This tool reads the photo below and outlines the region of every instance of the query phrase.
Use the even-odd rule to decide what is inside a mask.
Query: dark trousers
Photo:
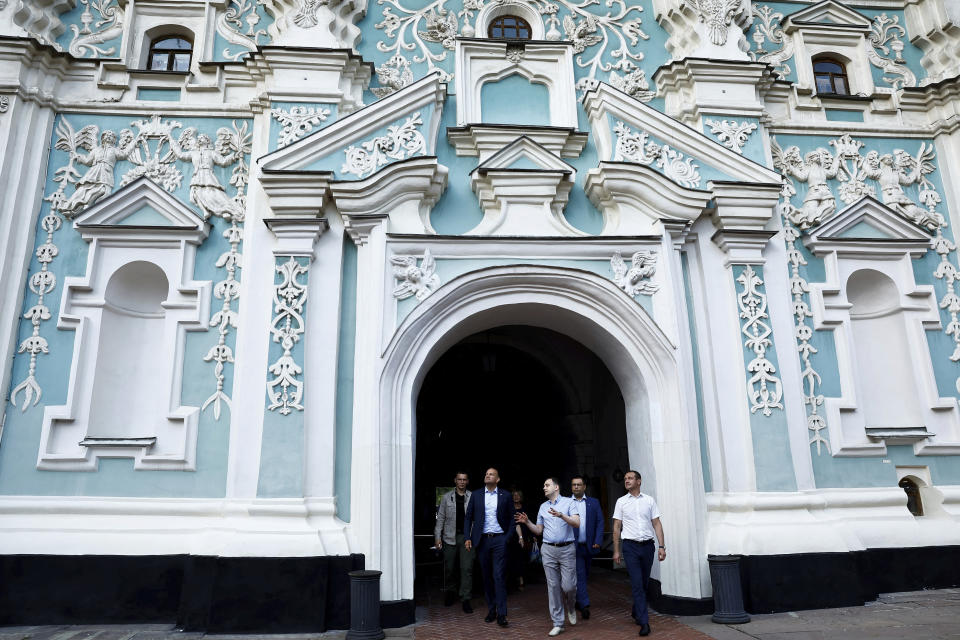
[[[470,600],[472,596],[474,552],[466,550],[464,546],[464,537],[462,533],[456,535],[456,543],[452,545],[444,543],[442,550],[444,567],[444,587],[445,591],[458,594],[461,600],[466,601]],[[454,569],[459,556],[459,581]]]
[[[622,553],[630,578],[633,602],[632,616],[639,624],[649,624],[646,594],[646,590],[651,570],[656,546],[653,541],[637,542],[630,540],[624,540],[622,544]]]
[[[491,537],[481,536],[478,548],[478,557],[484,584],[485,598],[489,612],[495,609],[498,616],[507,616],[506,593],[506,533]]]
[[[577,607],[581,609],[590,606],[590,602],[587,590],[587,581],[590,571],[592,554],[590,552],[590,546],[586,543],[577,543],[576,548],[576,560],[577,588],[576,601]]]

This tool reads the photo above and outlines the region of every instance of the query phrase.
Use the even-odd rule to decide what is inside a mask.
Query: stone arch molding
[[[384,571],[381,587],[384,600],[413,597],[413,493],[416,398],[425,375],[443,352],[467,335],[505,324],[522,324],[552,329],[581,342],[605,363],[624,394],[630,464],[644,473],[644,490],[658,497],[675,554],[663,567],[662,582],[665,594],[701,598],[709,583],[700,531],[705,530],[705,509],[695,423],[689,425],[684,403],[677,348],[644,310],[606,278],[577,269],[528,265],[486,267],[460,276],[438,289],[405,319],[381,355],[373,378],[378,386],[369,396],[379,398],[354,423],[352,507],[353,517],[370,525],[354,532],[370,566]]]

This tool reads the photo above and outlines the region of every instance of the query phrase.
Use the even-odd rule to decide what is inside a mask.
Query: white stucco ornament
[[[315,27],[318,23],[317,13],[321,7],[327,4],[329,0],[298,0],[297,10],[293,17],[293,21],[298,27],[305,28]]]
[[[344,150],[346,159],[341,169],[341,173],[354,174],[363,178],[393,160],[400,160],[426,154],[426,140],[418,128],[424,124],[419,112],[408,117],[403,124],[388,127],[387,134],[364,142],[358,147],[352,145]]]
[[[436,289],[440,286],[440,279],[436,271],[436,263],[429,249],[425,249],[423,256],[419,259],[415,256],[391,256],[390,261],[393,266],[393,273],[397,283],[393,291],[393,296],[399,300],[402,300],[415,295],[418,301],[424,300]]]
[[[896,89],[917,86],[917,77],[907,66],[902,54],[905,45],[901,38],[907,37],[906,30],[899,22],[899,16],[895,15],[891,18],[884,12],[872,20],[869,40],[872,47],[867,49],[867,57],[872,65],[884,71],[883,80]]]
[[[727,43],[728,31],[735,15],[742,10],[742,0],[686,0],[687,4],[697,11],[699,19],[707,26],[710,39],[714,45],[722,46]]]
[[[292,350],[304,333],[304,311],[307,295],[307,284],[298,279],[308,274],[308,266],[300,263],[291,255],[287,261],[276,265],[275,270],[282,277],[274,288],[274,316],[271,323],[271,331],[273,342],[280,344],[283,352],[279,358],[268,367],[274,378],[267,381],[267,392],[270,403],[267,410],[276,410],[283,415],[289,415],[294,409],[302,411],[303,380],[299,379],[303,371],[292,355]]]
[[[614,276],[613,281],[630,296],[634,297],[638,295],[651,295],[661,288],[659,284],[655,284],[650,281],[656,270],[657,254],[653,251],[645,250],[636,252],[632,255],[630,267],[625,263],[620,252],[616,251],[611,259],[611,265]]]
[[[699,187],[701,179],[697,166],[693,163],[691,158],[684,157],[682,153],[666,145],[662,145],[650,139],[648,134],[643,131],[633,131],[622,122],[617,122],[614,131],[617,136],[614,154],[614,161],[630,161],[649,166],[654,165],[662,171],[665,175],[681,185],[688,187]]]
[[[125,18],[124,10],[116,0],[80,0],[80,4],[84,9],[80,17],[82,28],[74,24],[70,25],[73,37],[68,48],[69,52],[76,57],[110,57],[116,53],[116,46],[101,47],[100,44],[119,38],[123,33]]]
[[[406,57],[401,54],[397,53],[375,69],[380,86],[371,88],[372,92],[379,98],[383,98],[402,89],[412,83],[414,78],[409,62]]]
[[[766,350],[774,345],[771,338],[772,333],[767,310],[767,295],[758,289],[763,285],[763,281],[750,265],[746,265],[743,271],[736,279],[744,288],[736,294],[742,322],[741,330],[745,338],[744,346],[756,355],[747,365],[747,372],[752,375],[748,381],[748,390],[751,414],[761,410],[764,416],[770,416],[774,408],[783,409],[782,399],[782,383],[776,375],[776,369],[771,361],[766,358]]]
[[[711,131],[725,147],[742,154],[742,149],[748,138],[759,126],[755,123],[746,121],[738,123],[735,121],[729,121],[725,119],[721,121],[707,119],[703,122],[710,127]]]
[[[826,181],[836,178],[841,168],[840,155],[835,156],[826,149],[821,147],[802,156],[797,146],[792,146],[782,151],[773,138],[771,145],[775,167],[783,173],[799,181],[808,183],[808,190],[800,207],[792,207],[787,213],[788,220],[802,229],[807,229],[821,222],[826,218],[834,214],[836,210],[836,200]]]
[[[277,139],[278,146],[284,146],[296,141],[313,131],[316,126],[324,122],[330,114],[330,110],[319,107],[310,107],[299,105],[289,109],[277,108],[271,109],[271,115],[282,127]]]
[[[749,52],[752,60],[772,65],[781,78],[785,78],[791,74],[791,67],[786,62],[792,58],[794,53],[794,43],[793,38],[785,35],[780,23],[784,17],[783,13],[777,12],[767,5],[762,5],[753,8],[754,20],[754,29],[752,38],[757,47]],[[766,49],[768,40],[771,48]]]
[[[216,215],[227,220],[243,216],[243,211],[236,201],[227,196],[224,188],[220,183],[214,172],[215,166],[230,166],[243,154],[239,151],[243,145],[239,138],[241,134],[223,127],[217,130],[217,143],[215,148],[212,138],[202,132],[198,137],[196,128],[188,127],[175,141],[171,136],[168,140],[173,156],[182,161],[191,162],[195,168],[190,184],[190,201],[202,211],[205,218]]]
[[[9,96],[0,96],[0,114],[6,113],[9,108]]]

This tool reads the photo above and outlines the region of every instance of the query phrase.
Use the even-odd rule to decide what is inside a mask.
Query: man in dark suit
[[[572,480],[573,503],[580,515],[581,526],[574,529],[577,543],[576,550],[577,586],[576,607],[580,611],[584,620],[590,619],[590,602],[587,590],[587,583],[592,557],[598,553],[601,549],[604,531],[604,519],[599,500],[585,495],[586,486],[585,479],[581,476],[574,476]]]
[[[488,623],[496,620],[498,625],[507,627],[506,586],[506,552],[508,539],[515,534],[515,509],[510,492],[497,488],[500,478],[497,469],[491,468],[486,471],[484,479],[485,490],[472,492],[464,519],[465,548],[469,551],[476,548],[482,574],[488,613],[485,619]]]

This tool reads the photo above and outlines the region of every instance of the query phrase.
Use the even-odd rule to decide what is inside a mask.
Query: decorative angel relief
[[[282,347],[283,353],[276,361],[269,366],[269,372],[276,377],[267,381],[267,393],[270,403],[266,409],[270,410],[279,409],[279,414],[288,415],[295,409],[302,411],[303,380],[298,379],[303,371],[301,366],[297,364],[292,354],[292,350],[304,333],[304,309],[307,297],[307,289],[306,278],[309,266],[298,262],[292,255],[288,261],[276,265],[275,270],[281,277],[274,290],[274,316],[271,326],[272,339]],[[298,280],[301,276],[305,276],[303,281]]]
[[[117,0],[79,0],[84,9],[80,17],[82,28],[74,24],[69,25],[73,36],[68,48],[69,52],[76,57],[107,57],[114,56],[118,50],[114,46],[106,47],[99,46],[120,37],[123,33],[124,23],[124,11]]]
[[[662,171],[666,176],[684,186],[696,188],[701,184],[701,177],[696,166],[690,158],[686,158],[678,151],[649,139],[649,135],[645,131],[634,132],[622,122],[617,121],[614,130],[617,136],[614,155],[614,161],[630,161],[649,166],[654,165]]]
[[[697,11],[700,21],[707,25],[710,40],[715,45],[722,46],[726,44],[729,28],[735,16],[743,11],[742,0],[686,0],[687,4]]]
[[[772,65],[781,77],[785,78],[791,74],[791,68],[786,62],[792,58],[794,53],[792,38],[785,36],[779,22],[785,17],[782,13],[776,12],[769,6],[762,5],[753,9],[754,15],[754,29],[752,38],[757,48],[749,52],[752,60]],[[765,48],[768,40],[773,47],[770,51]]]
[[[609,0],[605,6],[614,10],[596,14],[587,8],[601,4],[596,0],[578,3],[572,0],[531,0],[531,5],[542,17],[546,29],[545,38],[554,41],[564,39],[573,42],[576,66],[588,70],[587,77],[596,80],[607,79],[613,84],[615,76],[622,83],[637,87],[646,82],[636,65],[645,57],[636,48],[641,40],[650,38],[641,28],[643,7],[620,0]],[[474,37],[477,31],[472,23],[476,14],[489,0],[464,0],[460,9],[447,7],[447,0],[434,0],[419,8],[406,6],[399,0],[377,0],[377,4],[386,5],[382,12],[382,20],[374,25],[385,37],[376,43],[377,50],[397,56],[405,52],[414,52],[411,63],[426,65],[425,73],[440,72],[444,82],[449,82],[453,75],[444,65],[448,58],[448,52],[454,49],[456,36]],[[648,86],[626,91],[635,97],[645,96]],[[389,87],[393,87],[400,76],[388,73]],[[608,78],[599,78],[600,73],[608,74]]]
[[[429,249],[425,249],[419,264],[417,256],[391,256],[390,261],[393,266],[393,274],[397,283],[393,291],[393,296],[399,300],[402,300],[415,295],[418,301],[424,300],[436,289],[440,286],[440,279],[436,271],[436,263]]]
[[[752,132],[758,128],[758,124],[745,121],[740,123],[726,120],[718,121],[710,119],[706,119],[705,124],[711,128],[711,132],[716,135],[720,143],[729,149],[741,154],[743,146]]]
[[[776,370],[772,362],[766,358],[766,350],[772,347],[772,330],[768,322],[767,295],[759,289],[763,286],[763,281],[750,265],[746,265],[737,280],[743,288],[737,296],[742,323],[741,330],[745,338],[744,347],[754,352],[755,357],[747,365],[747,373],[752,374],[748,382],[748,390],[751,414],[761,410],[764,416],[770,416],[775,408],[783,409],[782,399],[782,383],[776,375]]]
[[[408,59],[398,52],[383,64],[375,68],[380,87],[371,88],[372,92],[379,98],[383,98],[402,89],[412,83],[414,77]]]
[[[353,145],[345,149],[346,160],[341,169],[341,173],[355,174],[359,177],[372,173],[390,161],[401,160],[426,153],[426,140],[418,128],[424,124],[419,112],[408,117],[402,125],[391,125],[388,129],[387,134],[362,143],[359,148]]]
[[[52,236],[62,225],[62,218],[70,219],[114,190],[116,186],[116,164],[124,159],[134,166],[121,177],[120,188],[145,176],[171,193],[181,187],[183,176],[176,161],[193,164],[193,173],[189,186],[189,199],[206,217],[217,216],[231,222],[224,235],[232,248],[219,257],[215,266],[226,270],[226,278],[215,285],[213,294],[223,301],[222,308],[211,316],[210,326],[218,326],[219,340],[203,360],[215,362],[216,391],[203,403],[203,409],[213,405],[215,417],[219,419],[222,400],[229,404],[229,397],[223,392],[225,363],[233,362],[232,351],[226,343],[230,328],[237,328],[237,315],[232,305],[239,297],[239,282],[235,276],[240,263],[239,247],[242,242],[242,225],[246,203],[245,195],[250,173],[246,160],[253,148],[247,121],[218,129],[215,142],[206,134],[197,134],[197,128],[187,127],[175,140],[174,130],[182,128],[182,123],[155,115],[148,119],[133,121],[130,129],[101,131],[96,124],[86,125],[77,132],[66,117],[61,117],[56,129],[55,149],[68,154],[67,164],[54,170],[52,180],[58,187],[43,199],[50,204],[50,212],[41,219],[41,226],[47,233],[47,241],[36,250],[41,270],[30,277],[29,288],[38,300],[24,315],[33,324],[33,335],[20,344],[20,352],[32,354],[29,374],[13,391],[25,393],[24,411],[32,398],[35,405],[39,400],[41,390],[36,380],[37,356],[48,351],[48,343],[40,334],[42,323],[52,317],[44,299],[56,288],[56,278],[49,267],[59,253]],[[233,166],[229,183],[237,190],[230,198],[214,173],[214,166]],[[90,167],[82,176],[76,165]]]
[[[330,114],[330,110],[318,107],[295,106],[290,109],[275,108],[271,109],[271,116],[278,121],[282,128],[278,136],[277,142],[280,147],[285,146],[311,133],[316,126],[326,121]]]
[[[868,48],[867,54],[870,63],[884,71],[883,80],[895,89],[917,86],[917,79],[915,75],[907,66],[902,54],[905,45],[901,38],[906,37],[906,30],[899,22],[899,16],[888,17],[886,12],[874,18],[869,39],[872,48]],[[891,59],[891,50],[894,55]]]
[[[651,295],[660,289],[660,284],[655,284],[650,281],[656,270],[657,254],[653,251],[636,251],[632,256],[629,269],[618,250],[614,253],[611,260],[611,266],[614,276],[613,280],[618,287],[622,289],[631,297],[639,295]]]

